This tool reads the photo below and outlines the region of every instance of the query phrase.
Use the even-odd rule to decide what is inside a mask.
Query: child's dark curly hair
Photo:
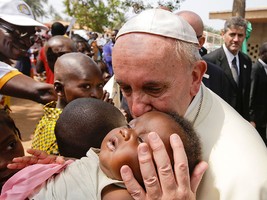
[[[8,106],[3,106],[5,107],[0,107],[0,126],[4,126],[2,125],[9,127],[12,131],[13,129],[14,133],[20,138],[21,141],[21,134],[19,130],[16,126],[14,121],[10,116],[10,114],[9,116],[11,110],[10,109]]]

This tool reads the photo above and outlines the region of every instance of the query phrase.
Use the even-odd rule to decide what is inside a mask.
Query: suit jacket
[[[204,56],[204,59],[215,64],[216,65],[221,67],[221,68],[224,72],[230,83],[226,88],[228,96],[227,101],[230,105],[238,111],[240,115],[244,117],[245,119],[249,120],[249,106],[250,94],[250,90],[251,78],[250,80],[252,66],[252,62],[250,58],[245,54],[241,52],[238,53],[239,61],[240,74],[239,77],[239,84],[237,85],[233,78],[231,70],[229,65],[227,59],[226,55],[223,49],[223,47],[220,48]]]
[[[230,87],[230,83],[228,79],[222,69],[214,64],[210,62],[206,61],[207,65],[207,70],[204,76],[203,77],[202,81],[205,85],[207,87],[218,95],[227,102],[229,101],[229,98],[228,89],[226,89]]]
[[[251,76],[251,89],[250,102],[251,100],[250,107],[250,116],[252,122],[253,120],[256,124],[256,126],[265,127],[266,127],[267,119],[267,75],[262,64],[258,61],[253,65]]]

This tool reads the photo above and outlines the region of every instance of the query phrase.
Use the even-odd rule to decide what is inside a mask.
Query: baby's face
[[[11,163],[12,159],[16,157],[19,157],[24,155],[24,150],[21,142],[17,135],[15,135],[14,131],[4,125],[0,125],[0,191],[5,181],[6,183],[7,179],[17,172],[17,170],[12,170],[7,168],[7,164]]]
[[[149,132],[156,132],[164,143],[168,153],[172,161],[172,151],[170,145],[169,138],[172,133],[180,133],[180,129],[176,122],[169,116],[167,114],[155,111],[145,113],[145,114],[133,120],[129,123],[128,127],[120,127],[112,130],[108,134],[104,139],[102,143],[99,157],[100,161],[100,166],[103,171],[109,178],[121,180],[120,169],[123,165],[127,165],[131,167],[135,176],[140,183],[142,183],[141,173],[140,172],[137,154],[137,148],[139,144],[144,142],[147,143],[148,139],[147,137]]]

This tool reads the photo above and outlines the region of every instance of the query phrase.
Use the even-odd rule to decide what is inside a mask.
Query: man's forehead
[[[243,26],[233,25],[230,27],[226,29],[229,31],[244,31],[245,32],[246,31],[244,27]]]

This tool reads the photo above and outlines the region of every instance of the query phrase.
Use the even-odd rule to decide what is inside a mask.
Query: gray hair
[[[228,32],[226,31],[232,27],[243,27],[245,31],[247,28],[247,21],[243,18],[239,16],[234,16],[236,17],[232,17],[228,19],[227,19],[224,25],[224,32]]]
[[[198,45],[191,43],[178,40],[176,40],[176,51],[177,59],[185,62],[187,66],[192,67],[194,66],[194,63],[202,59],[199,53],[198,46]]]

